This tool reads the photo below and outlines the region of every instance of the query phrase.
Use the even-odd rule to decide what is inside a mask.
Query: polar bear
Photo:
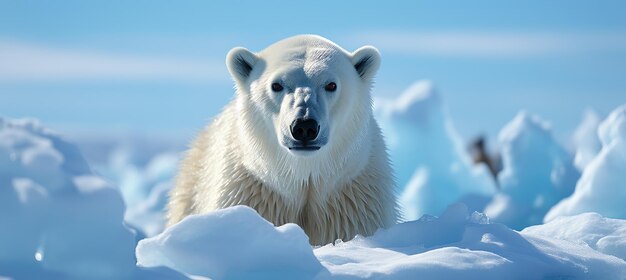
[[[277,42],[257,54],[240,47],[232,49],[227,55],[226,64],[235,82],[236,96],[192,144],[181,164],[174,188],[170,194],[168,209],[168,225],[173,225],[188,215],[208,212],[236,205],[246,205],[254,209],[263,217],[277,226],[287,223],[296,223],[306,232],[312,245],[323,245],[339,239],[349,240],[357,234],[371,235],[379,228],[391,226],[398,219],[394,182],[386,149],[379,127],[373,116],[370,90],[373,78],[380,65],[380,54],[374,47],[364,46],[351,53],[326,39],[315,35],[300,35]]]

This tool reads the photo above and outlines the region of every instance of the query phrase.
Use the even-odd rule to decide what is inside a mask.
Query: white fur
[[[241,48],[232,49],[227,58],[227,65],[236,83],[236,97],[213,122],[196,139],[183,162],[169,203],[168,224],[172,225],[189,214],[204,213],[234,205],[245,204],[257,210],[263,217],[277,225],[291,222],[300,225],[309,236],[312,244],[326,244],[340,238],[347,241],[357,234],[370,235],[378,228],[391,226],[397,219],[394,185],[384,143],[378,126],[372,115],[370,88],[373,77],[380,64],[379,53],[372,47],[367,46],[350,53],[322,37],[310,35],[300,35],[280,41],[256,54]],[[318,151],[294,152],[287,148],[290,135],[289,125],[297,116],[316,117],[320,126],[320,139],[325,137],[328,141]],[[279,80],[285,89],[282,93],[272,92],[271,84]],[[330,81],[337,83],[336,92],[325,92],[324,87]],[[357,73],[355,65],[362,66]]]

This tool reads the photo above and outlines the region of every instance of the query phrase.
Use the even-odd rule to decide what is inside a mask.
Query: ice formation
[[[123,224],[124,203],[118,191],[92,172],[76,146],[44,128],[35,121],[0,119],[0,275],[14,277],[18,279],[134,279],[144,277],[168,276],[174,278],[181,275],[168,270],[138,270],[135,265],[135,234]]]
[[[582,121],[578,127],[577,127],[573,136],[573,141],[576,151],[574,162],[577,168],[582,171],[595,156],[597,155],[601,148],[601,144],[597,132],[598,127],[600,123],[600,117],[592,110],[587,110],[584,115]]]
[[[552,208],[546,216],[544,221],[550,221],[559,216],[566,216],[589,212],[596,212],[606,217],[613,218],[626,219],[626,208],[623,204],[626,200],[626,103],[613,111],[599,126],[598,133],[602,148],[596,157],[586,166],[573,194]]]
[[[439,215],[449,205],[469,195],[489,197],[496,191],[495,183],[485,165],[473,166],[461,140],[456,131],[447,113],[440,96],[430,81],[418,81],[410,87],[396,99],[391,101],[379,100],[377,104],[377,114],[384,132],[399,186],[402,191],[400,200],[406,220],[414,220],[424,214]]]
[[[558,144],[551,134],[549,126],[537,117],[521,111],[500,133],[499,138],[503,162],[503,169],[498,176],[499,183],[501,190],[486,208],[485,213],[494,221],[503,223],[512,228],[520,230],[530,225],[541,224],[544,216],[552,206],[571,194],[579,177],[579,173],[572,163],[572,158],[568,152]]]
[[[133,152],[125,148],[118,148],[114,149],[106,165],[98,167],[100,171],[110,180],[117,183],[123,198],[127,206],[125,217],[126,222],[142,231],[147,236],[152,236],[162,231],[165,223],[164,218],[168,195],[173,185],[173,178],[176,172],[179,158],[175,152],[165,152],[154,155],[144,164],[135,159]]]

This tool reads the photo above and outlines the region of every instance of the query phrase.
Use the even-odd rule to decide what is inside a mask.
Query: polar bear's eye
[[[279,92],[283,90],[284,89],[282,85],[279,83],[273,83],[271,86],[272,91],[277,92]]]
[[[328,83],[325,87],[325,90],[330,92],[334,92],[335,91],[337,87],[336,83],[332,82]]]

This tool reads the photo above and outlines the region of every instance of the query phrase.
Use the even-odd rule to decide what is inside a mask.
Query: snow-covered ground
[[[495,181],[484,166],[473,165],[446,111],[442,95],[428,82],[418,82],[396,99],[377,101],[377,114],[385,133],[398,178],[405,221],[388,229],[381,229],[375,235],[313,248],[301,228],[293,224],[274,227],[249,208],[240,206],[190,217],[163,232],[163,210],[176,168],[182,144],[147,144],[158,140],[139,140],[135,146],[113,142],[92,143],[81,141],[80,148],[32,120],[0,119],[0,279],[171,279],[202,278],[229,279],[358,278],[413,279],[626,279],[626,212],[622,202],[626,200],[626,105],[616,108],[605,120],[588,112],[574,136],[575,151],[569,151],[554,139],[547,122],[529,113],[519,113],[499,134],[499,147],[504,167]]]
[[[439,217],[425,216],[419,220],[403,223],[386,230],[380,230],[371,237],[357,237],[351,241],[339,242],[312,249],[303,231],[293,223],[276,228],[248,207],[238,206],[204,215],[190,217],[159,235],[139,242],[137,249],[138,265],[143,266],[167,266],[189,274],[218,279],[273,279],[277,278],[292,279],[330,278],[343,279],[377,278],[396,279],[624,279],[626,275],[626,261],[614,252],[624,249],[624,243],[612,247],[589,246],[600,233],[611,239],[624,238],[624,221],[603,219],[596,215],[582,215],[517,232],[501,224],[492,224],[484,214],[469,213],[463,204],[454,204]],[[572,219],[579,223],[587,223],[584,228],[572,227]],[[550,231],[561,229],[557,239]],[[590,243],[579,242],[579,238]]]

